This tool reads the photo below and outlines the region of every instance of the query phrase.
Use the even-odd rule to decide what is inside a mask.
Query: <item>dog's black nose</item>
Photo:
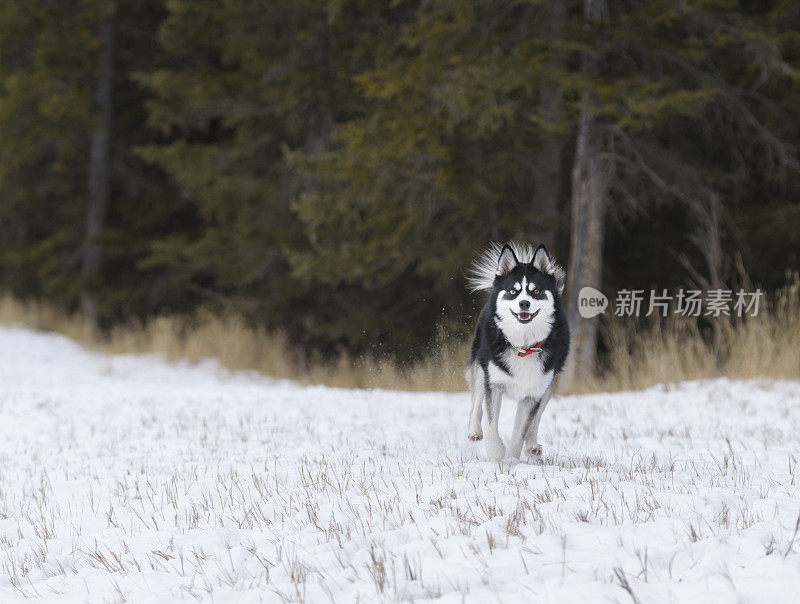
[[[520,309],[526,310],[530,308],[530,301],[526,300],[520,300],[519,305]]]

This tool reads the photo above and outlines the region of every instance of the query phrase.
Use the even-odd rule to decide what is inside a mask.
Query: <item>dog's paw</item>
[[[486,440],[486,449],[488,456],[494,460],[502,460],[505,455],[506,448],[501,439],[495,440]]]
[[[538,460],[542,459],[542,448],[541,444],[536,444],[526,448],[526,452],[529,456]]]
[[[482,440],[483,436],[483,434],[481,430],[471,430],[467,436],[467,438],[471,441],[478,441]]]

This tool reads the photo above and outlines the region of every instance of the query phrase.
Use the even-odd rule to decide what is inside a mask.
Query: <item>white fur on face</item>
[[[552,293],[544,289],[545,299],[537,299],[532,296],[532,291],[528,287],[527,279],[523,278],[520,287],[521,292],[514,300],[504,300],[505,290],[499,292],[497,298],[495,323],[512,345],[522,348],[530,346],[545,339],[550,333],[554,319],[555,306]],[[528,323],[522,323],[511,313],[527,312],[534,314],[538,309],[538,314]],[[518,303],[523,300],[530,301],[530,309],[521,310]]]

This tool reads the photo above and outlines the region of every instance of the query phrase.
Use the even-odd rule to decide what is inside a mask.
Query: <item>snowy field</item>
[[[62,337],[0,327],[0,603],[36,598],[60,602],[286,601],[603,602],[786,602],[800,595],[800,382],[692,382],[640,392],[554,398],[545,413],[540,432],[545,456],[542,464],[486,461],[482,445],[467,442],[468,395],[333,390],[222,372],[212,363],[199,366],[173,365],[150,357],[107,357],[86,351]],[[506,403],[502,432],[507,438],[514,413]]]

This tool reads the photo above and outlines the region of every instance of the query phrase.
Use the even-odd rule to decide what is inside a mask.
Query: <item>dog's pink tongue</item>
[[[530,313],[524,312],[520,312],[518,316],[519,316],[519,318],[523,320],[528,320],[526,319],[530,318]]]

